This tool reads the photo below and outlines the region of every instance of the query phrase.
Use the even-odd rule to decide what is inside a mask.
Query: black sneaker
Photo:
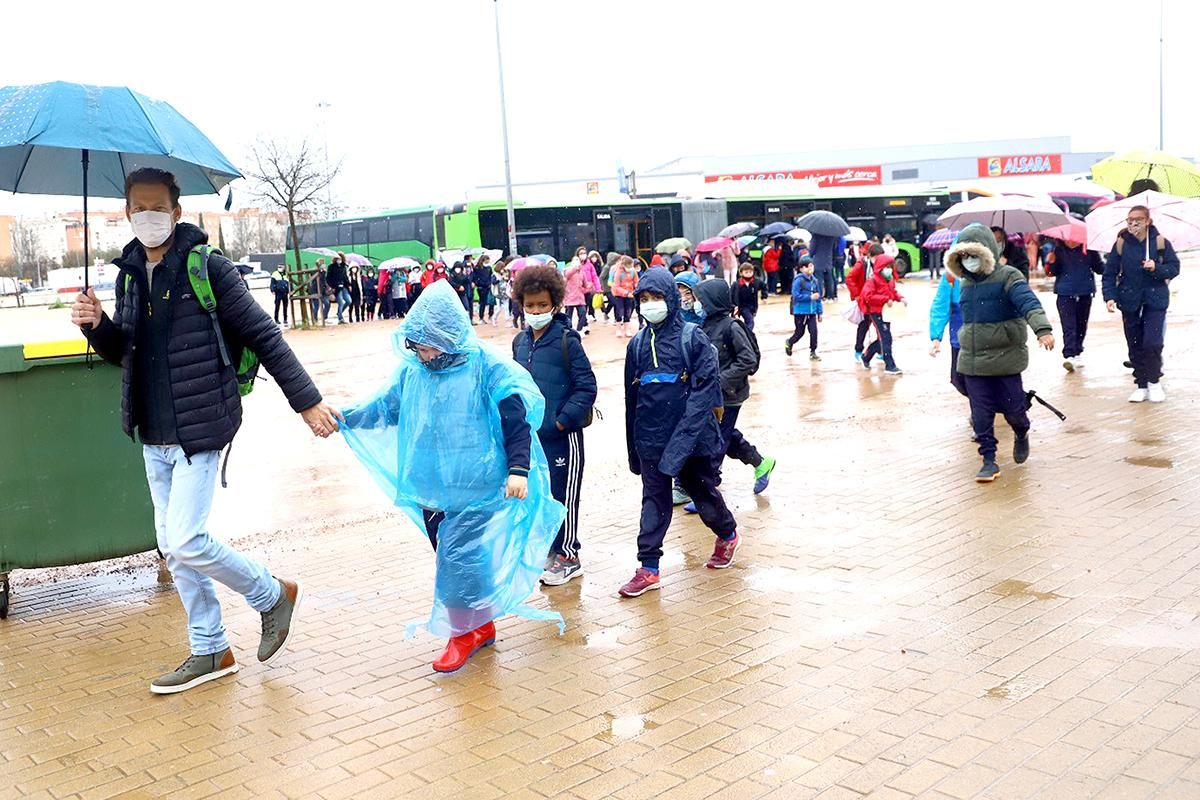
[[[1030,450],[1030,444],[1027,432],[1025,436],[1017,436],[1014,442],[1013,457],[1015,463],[1022,464],[1026,462],[1029,456]]]
[[[975,477],[975,481],[981,483],[993,482],[1000,474],[1000,470],[994,459],[985,458],[980,469]]]
[[[1129,360],[1125,360],[1124,362],[1123,360],[1123,366],[1127,369],[1133,369],[1134,367],[1133,363]]]
[[[785,353],[787,356],[791,356],[793,351],[793,344],[790,342],[785,342]]]

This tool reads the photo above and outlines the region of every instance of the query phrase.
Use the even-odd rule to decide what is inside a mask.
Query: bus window
[[[420,242],[432,246],[433,242],[433,219],[431,214],[427,213],[423,213],[417,216],[417,228],[416,239]]]
[[[416,228],[415,221],[412,217],[406,216],[394,216],[389,218],[387,222],[388,234],[388,241],[397,242],[414,240],[416,233]]]
[[[371,219],[368,224],[368,239],[370,243],[381,243],[389,241],[388,228],[388,220],[385,218]]]
[[[316,230],[313,242],[308,243],[308,246],[323,247],[336,247],[338,244],[338,229],[340,226],[336,223],[321,223],[316,226]]]

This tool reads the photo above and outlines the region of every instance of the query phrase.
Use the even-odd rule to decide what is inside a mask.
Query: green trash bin
[[[9,608],[9,574],[12,570],[80,564],[153,550],[157,546],[141,448],[124,435],[120,422],[121,370],[92,355],[92,369],[86,364],[84,340],[21,345],[0,345],[0,619],[6,618]]]

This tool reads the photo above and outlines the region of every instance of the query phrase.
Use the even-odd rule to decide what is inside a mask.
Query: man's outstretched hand
[[[326,438],[339,429],[338,421],[345,422],[344,418],[340,412],[324,403],[320,403],[300,412],[303,419],[315,435],[321,438]]]

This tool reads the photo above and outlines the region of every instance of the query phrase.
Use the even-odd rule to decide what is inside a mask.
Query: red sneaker
[[[483,647],[494,643],[496,634],[494,623],[490,622],[475,630],[450,639],[442,655],[432,665],[435,671],[445,673],[453,672],[461,668],[473,654]]]
[[[643,567],[639,567],[631,580],[619,589],[619,594],[624,597],[637,597],[652,589],[660,589],[660,576],[656,573]]]
[[[717,538],[715,545],[714,552],[706,564],[706,567],[712,569],[725,569],[731,566],[734,561],[734,555],[740,544],[740,537],[735,533],[734,538],[727,540]]]

